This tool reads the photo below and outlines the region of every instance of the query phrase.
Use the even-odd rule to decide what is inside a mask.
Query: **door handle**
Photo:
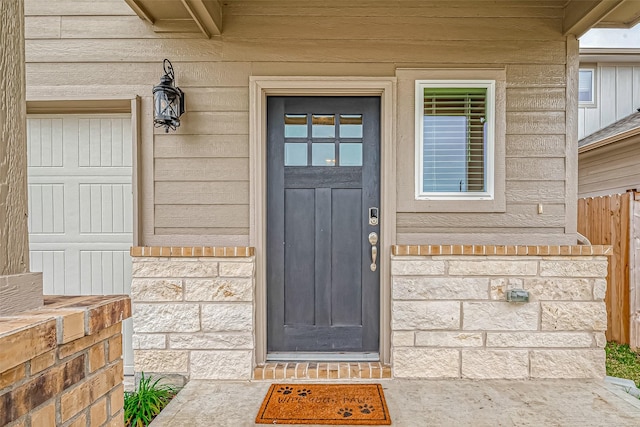
[[[371,245],[371,258],[372,262],[370,266],[371,271],[376,271],[377,269],[377,263],[376,265],[377,257],[377,247],[376,245],[378,241],[378,236],[376,232],[371,232],[368,237],[369,242]]]

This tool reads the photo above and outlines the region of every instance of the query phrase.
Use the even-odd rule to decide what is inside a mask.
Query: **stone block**
[[[607,342],[606,340],[606,336],[604,332],[596,332],[595,334],[594,332],[594,337],[596,345],[596,347],[600,348],[604,348],[605,347]]]
[[[605,375],[605,351],[602,349],[586,349],[584,350],[533,350],[530,352],[531,370],[531,378],[538,378],[569,379],[574,378],[591,378],[602,379]]]
[[[488,299],[488,287],[489,281],[487,278],[419,277],[394,277],[392,291],[393,299],[398,300],[464,300],[477,299],[484,300]]]
[[[169,345],[171,349],[195,349],[199,350],[216,349],[253,349],[253,334],[242,332],[232,333],[209,333],[187,334],[173,334],[169,336]]]
[[[595,281],[594,279],[593,290],[593,299],[597,301],[601,301],[605,299],[607,288],[607,283],[606,279],[596,279]]]
[[[506,275],[517,276],[532,276],[537,274],[538,262],[535,260],[495,260],[489,259],[476,260],[472,261],[468,260],[449,260],[449,275],[462,276],[502,276]]]
[[[141,334],[137,333],[133,335],[133,350],[163,349],[167,348],[166,347],[166,336],[163,334]]]
[[[134,350],[134,370],[137,372],[152,372],[183,373],[188,371],[189,351],[167,350]]]
[[[117,359],[121,358],[123,353],[123,338],[121,334],[118,334],[108,340],[107,357],[107,362],[110,363]]]
[[[249,303],[215,303],[213,304],[204,304],[202,307],[202,330],[206,332],[219,331],[253,331],[253,305]]]
[[[100,368],[104,366],[106,362],[105,351],[105,347],[104,343],[99,343],[89,349],[89,372],[93,372]]]
[[[607,261],[605,257],[604,259],[580,260],[541,260],[540,265],[540,275],[546,277],[583,277],[604,278],[607,274]]]
[[[495,302],[463,302],[463,330],[538,330],[539,307],[539,303],[533,303],[517,304],[497,301]]]
[[[223,277],[253,277],[254,271],[254,262],[220,262],[219,267],[219,275]]]
[[[460,329],[460,303],[453,301],[394,301],[392,304],[392,330],[423,330],[446,329]]]
[[[147,279],[133,278],[131,286],[131,297],[135,302],[154,301],[181,301],[183,296],[183,287],[181,279]]]
[[[423,260],[401,260],[393,259],[391,265],[391,272],[392,276],[416,276],[443,275],[445,272],[445,261]]]
[[[55,402],[52,402],[35,411],[31,413],[31,427],[50,427],[55,420]]]
[[[545,302],[541,303],[541,311],[542,315],[541,328],[545,331],[561,330],[568,331],[578,330],[589,331],[605,331],[607,326],[607,316],[605,303],[603,302]]]
[[[524,379],[529,377],[529,359],[527,350],[470,350],[462,350],[462,377],[473,379]]]
[[[563,347],[580,348],[591,347],[595,344],[593,334],[586,332],[498,332],[494,333],[488,332],[486,346],[491,347],[535,348],[554,348]]]
[[[0,372],[3,372],[39,355],[54,349],[57,344],[57,337],[56,320],[53,318],[43,320],[37,319],[15,319],[15,321],[9,318],[0,320],[0,346],[3,355],[0,359]]]
[[[177,303],[169,304],[142,304],[134,304],[133,323],[133,328],[136,333],[153,332],[195,332],[200,330],[200,308],[198,304],[181,304]]]
[[[211,279],[191,279],[185,280],[185,300],[190,301],[201,301],[205,302],[214,301],[252,301],[253,297],[253,282],[251,278],[215,278]]]
[[[583,278],[535,278],[524,280],[524,288],[530,292],[530,301],[559,300],[592,300],[592,280]]]
[[[30,361],[30,375],[32,376],[37,373],[42,371],[54,365],[56,357],[56,350],[52,350],[48,352],[43,354],[36,357]]]
[[[171,278],[196,277],[217,277],[218,273],[218,262],[197,261],[187,258],[183,259],[173,259],[166,261],[134,261],[132,268],[132,277],[137,278],[150,278],[154,277]]]
[[[124,385],[120,384],[114,389],[110,392],[108,397],[109,401],[109,412],[110,416],[113,416],[123,408],[124,398]]]
[[[130,298],[121,296],[111,298],[89,306],[86,311],[86,324],[85,333],[88,335],[93,335],[114,325],[119,324],[125,319],[131,317],[131,302]]]
[[[253,369],[252,350],[243,350],[241,351],[192,351],[190,357],[191,375],[191,379],[207,379],[230,380],[247,380],[251,379]]]
[[[479,347],[483,346],[483,333],[461,332],[427,331],[417,331],[415,334],[415,345],[419,347]]]
[[[400,348],[392,349],[392,363],[393,373],[395,378],[458,378],[460,375],[460,355],[459,350],[449,349],[433,349],[412,347],[414,348]]]
[[[392,347],[410,347],[414,346],[415,342],[415,335],[413,331],[394,331],[392,334]]]
[[[512,289],[523,289],[524,285],[524,280],[520,278],[494,278],[490,280],[490,299],[493,300],[506,301],[506,294],[507,290]]]
[[[103,398],[98,401],[91,406],[89,413],[90,413],[90,417],[89,421],[91,426],[102,426],[107,419],[107,399]]]

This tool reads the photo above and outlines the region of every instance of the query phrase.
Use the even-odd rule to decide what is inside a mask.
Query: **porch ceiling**
[[[223,0],[124,0],[139,17],[151,23],[156,32],[200,32],[207,37],[222,34]],[[572,34],[579,37],[591,28],[597,27],[616,28],[629,28],[640,22],[640,0],[551,0],[564,9],[563,34]],[[420,2],[423,7],[428,7],[428,0]],[[404,4],[410,5],[413,0],[405,0]],[[384,4],[390,0],[377,0]],[[223,3],[229,2],[237,0],[227,0]],[[531,0],[535,3],[539,1]]]

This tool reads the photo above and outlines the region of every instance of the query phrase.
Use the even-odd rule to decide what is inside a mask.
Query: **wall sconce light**
[[[164,59],[163,64],[164,74],[161,78],[159,85],[154,86],[153,90],[154,102],[154,127],[164,127],[167,134],[170,129],[175,131],[180,125],[180,117],[185,111],[185,105],[184,92],[178,87],[174,85],[175,78],[173,68],[171,63],[168,59]]]

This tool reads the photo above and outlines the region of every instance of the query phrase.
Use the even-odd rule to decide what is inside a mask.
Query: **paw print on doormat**
[[[338,414],[343,416],[343,417],[347,418],[353,415],[353,409],[351,408],[341,408],[338,412]]]
[[[367,404],[362,404],[364,405],[359,406],[360,412],[363,414],[369,414],[375,410],[374,407]]]
[[[287,395],[293,393],[294,389],[292,387],[286,386],[284,387],[279,387],[281,388],[277,390],[278,393],[282,393],[283,395]]]
[[[301,389],[297,390],[297,395],[301,397],[306,397],[312,393],[311,390],[304,388],[305,389]]]

